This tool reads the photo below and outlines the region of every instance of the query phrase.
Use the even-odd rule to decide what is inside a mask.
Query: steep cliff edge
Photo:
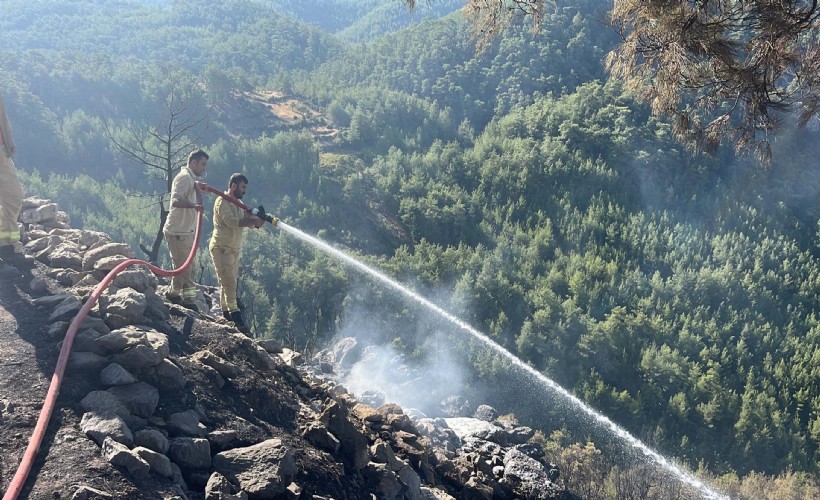
[[[550,481],[557,472],[545,465],[537,448],[527,443],[533,431],[484,418],[456,419],[412,418],[396,405],[371,406],[361,403],[313,364],[297,364],[300,356],[269,341],[257,341],[243,335],[220,319],[164,302],[162,283],[144,268],[131,268],[118,276],[99,301],[77,335],[56,409],[21,498],[339,498],[570,498]],[[6,490],[30,438],[57,359],[59,348],[70,322],[104,275],[132,251],[101,233],[70,228],[67,215],[47,200],[27,200],[21,219],[25,228],[23,240],[27,262],[16,276],[0,277],[0,450],[0,491]]]

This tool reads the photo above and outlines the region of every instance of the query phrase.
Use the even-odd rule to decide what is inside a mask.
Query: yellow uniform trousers
[[[4,148],[0,145],[0,245],[7,245],[20,240],[20,234],[18,224],[18,219],[24,196],[13,161]]]
[[[195,302],[197,292],[194,279],[195,275],[195,269],[194,260],[185,271],[176,276],[172,277],[171,294],[180,296],[185,303],[190,303]],[[175,270],[183,265],[190,254],[194,241],[194,235],[174,235],[165,233],[165,237],[170,251]]]
[[[239,310],[237,303],[237,288],[239,261],[239,256],[238,252],[224,248],[211,246],[210,251],[220,286],[220,306],[224,312],[234,312]]]

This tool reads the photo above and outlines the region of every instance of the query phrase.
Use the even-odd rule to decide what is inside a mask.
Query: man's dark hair
[[[197,149],[199,150],[192,151],[188,156],[187,164],[190,165],[192,161],[197,162],[202,159],[209,159],[209,155],[202,149]]]
[[[240,173],[235,173],[233,174],[232,174],[229,180],[229,187],[234,184],[238,185],[243,182],[248,185],[248,181],[247,177]]]

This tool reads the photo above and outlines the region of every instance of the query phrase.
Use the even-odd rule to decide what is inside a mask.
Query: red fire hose
[[[136,259],[129,259],[122,262],[109,272],[103,280],[96,287],[68,328],[59,356],[46,398],[30,441],[22,460],[2,500],[16,500],[26,481],[43,439],[48,424],[54,409],[76,334],[79,328],[104,291],[115,277],[128,267],[134,265],[141,265],[146,267],[157,276],[170,277],[180,274],[192,263],[198,247],[201,230],[203,211],[199,209],[197,215],[197,222],[194,241],[191,251],[187,259],[180,268],[168,271],[162,269],[142,260]],[[207,191],[218,195],[248,212],[253,211],[237,199],[213,188],[202,182],[195,182],[196,194],[198,205],[202,206],[202,191]]]

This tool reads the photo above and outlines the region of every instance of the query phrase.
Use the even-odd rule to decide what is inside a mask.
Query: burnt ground
[[[183,389],[170,393],[160,390],[160,403],[154,414],[161,417],[194,408],[206,415],[203,421],[208,431],[232,429],[238,432],[239,447],[278,437],[293,448],[299,472],[294,480],[308,493],[343,498],[360,498],[369,496],[360,475],[350,473],[330,455],[310,445],[300,437],[300,407],[319,408],[328,395],[304,382],[296,370],[281,364],[263,366],[251,340],[235,336],[234,332],[206,317],[195,317],[172,307],[170,320],[153,326],[169,336],[172,360],[179,365],[189,382]],[[34,276],[45,277],[51,294],[62,292],[61,287],[43,273],[49,269],[38,263],[30,275],[16,279],[0,279],[0,493],[5,493],[23,456],[36,423],[57,361],[59,339],[48,339],[48,312],[34,306],[28,284]],[[90,391],[103,389],[96,373],[74,373],[67,371],[54,413],[31,472],[19,498],[45,499],[70,498],[83,486],[98,490],[111,498],[183,498],[171,480],[153,474],[143,479],[135,478],[104,460],[97,445],[83,434],[79,424],[84,412],[78,402]],[[240,367],[242,374],[230,380],[220,389],[209,374],[192,367],[188,356],[205,348]],[[191,499],[202,498],[209,471],[184,475],[189,489],[184,494]]]
[[[48,339],[48,311],[41,311],[34,306],[27,286],[33,276],[42,276],[43,266],[36,268],[29,274],[16,280],[4,279],[0,282],[0,451],[0,492],[5,493],[21,461],[29,442],[50,384],[58,356],[57,339]],[[173,490],[170,484],[158,484],[152,476],[150,485],[140,485],[103,459],[95,443],[82,434],[79,424],[83,412],[78,403],[81,398],[95,388],[96,381],[85,375],[67,372],[43,442],[28,478],[19,498],[44,499],[70,498],[83,485],[111,494],[113,498],[171,498]],[[49,286],[51,292],[60,293],[59,286],[51,282]]]

